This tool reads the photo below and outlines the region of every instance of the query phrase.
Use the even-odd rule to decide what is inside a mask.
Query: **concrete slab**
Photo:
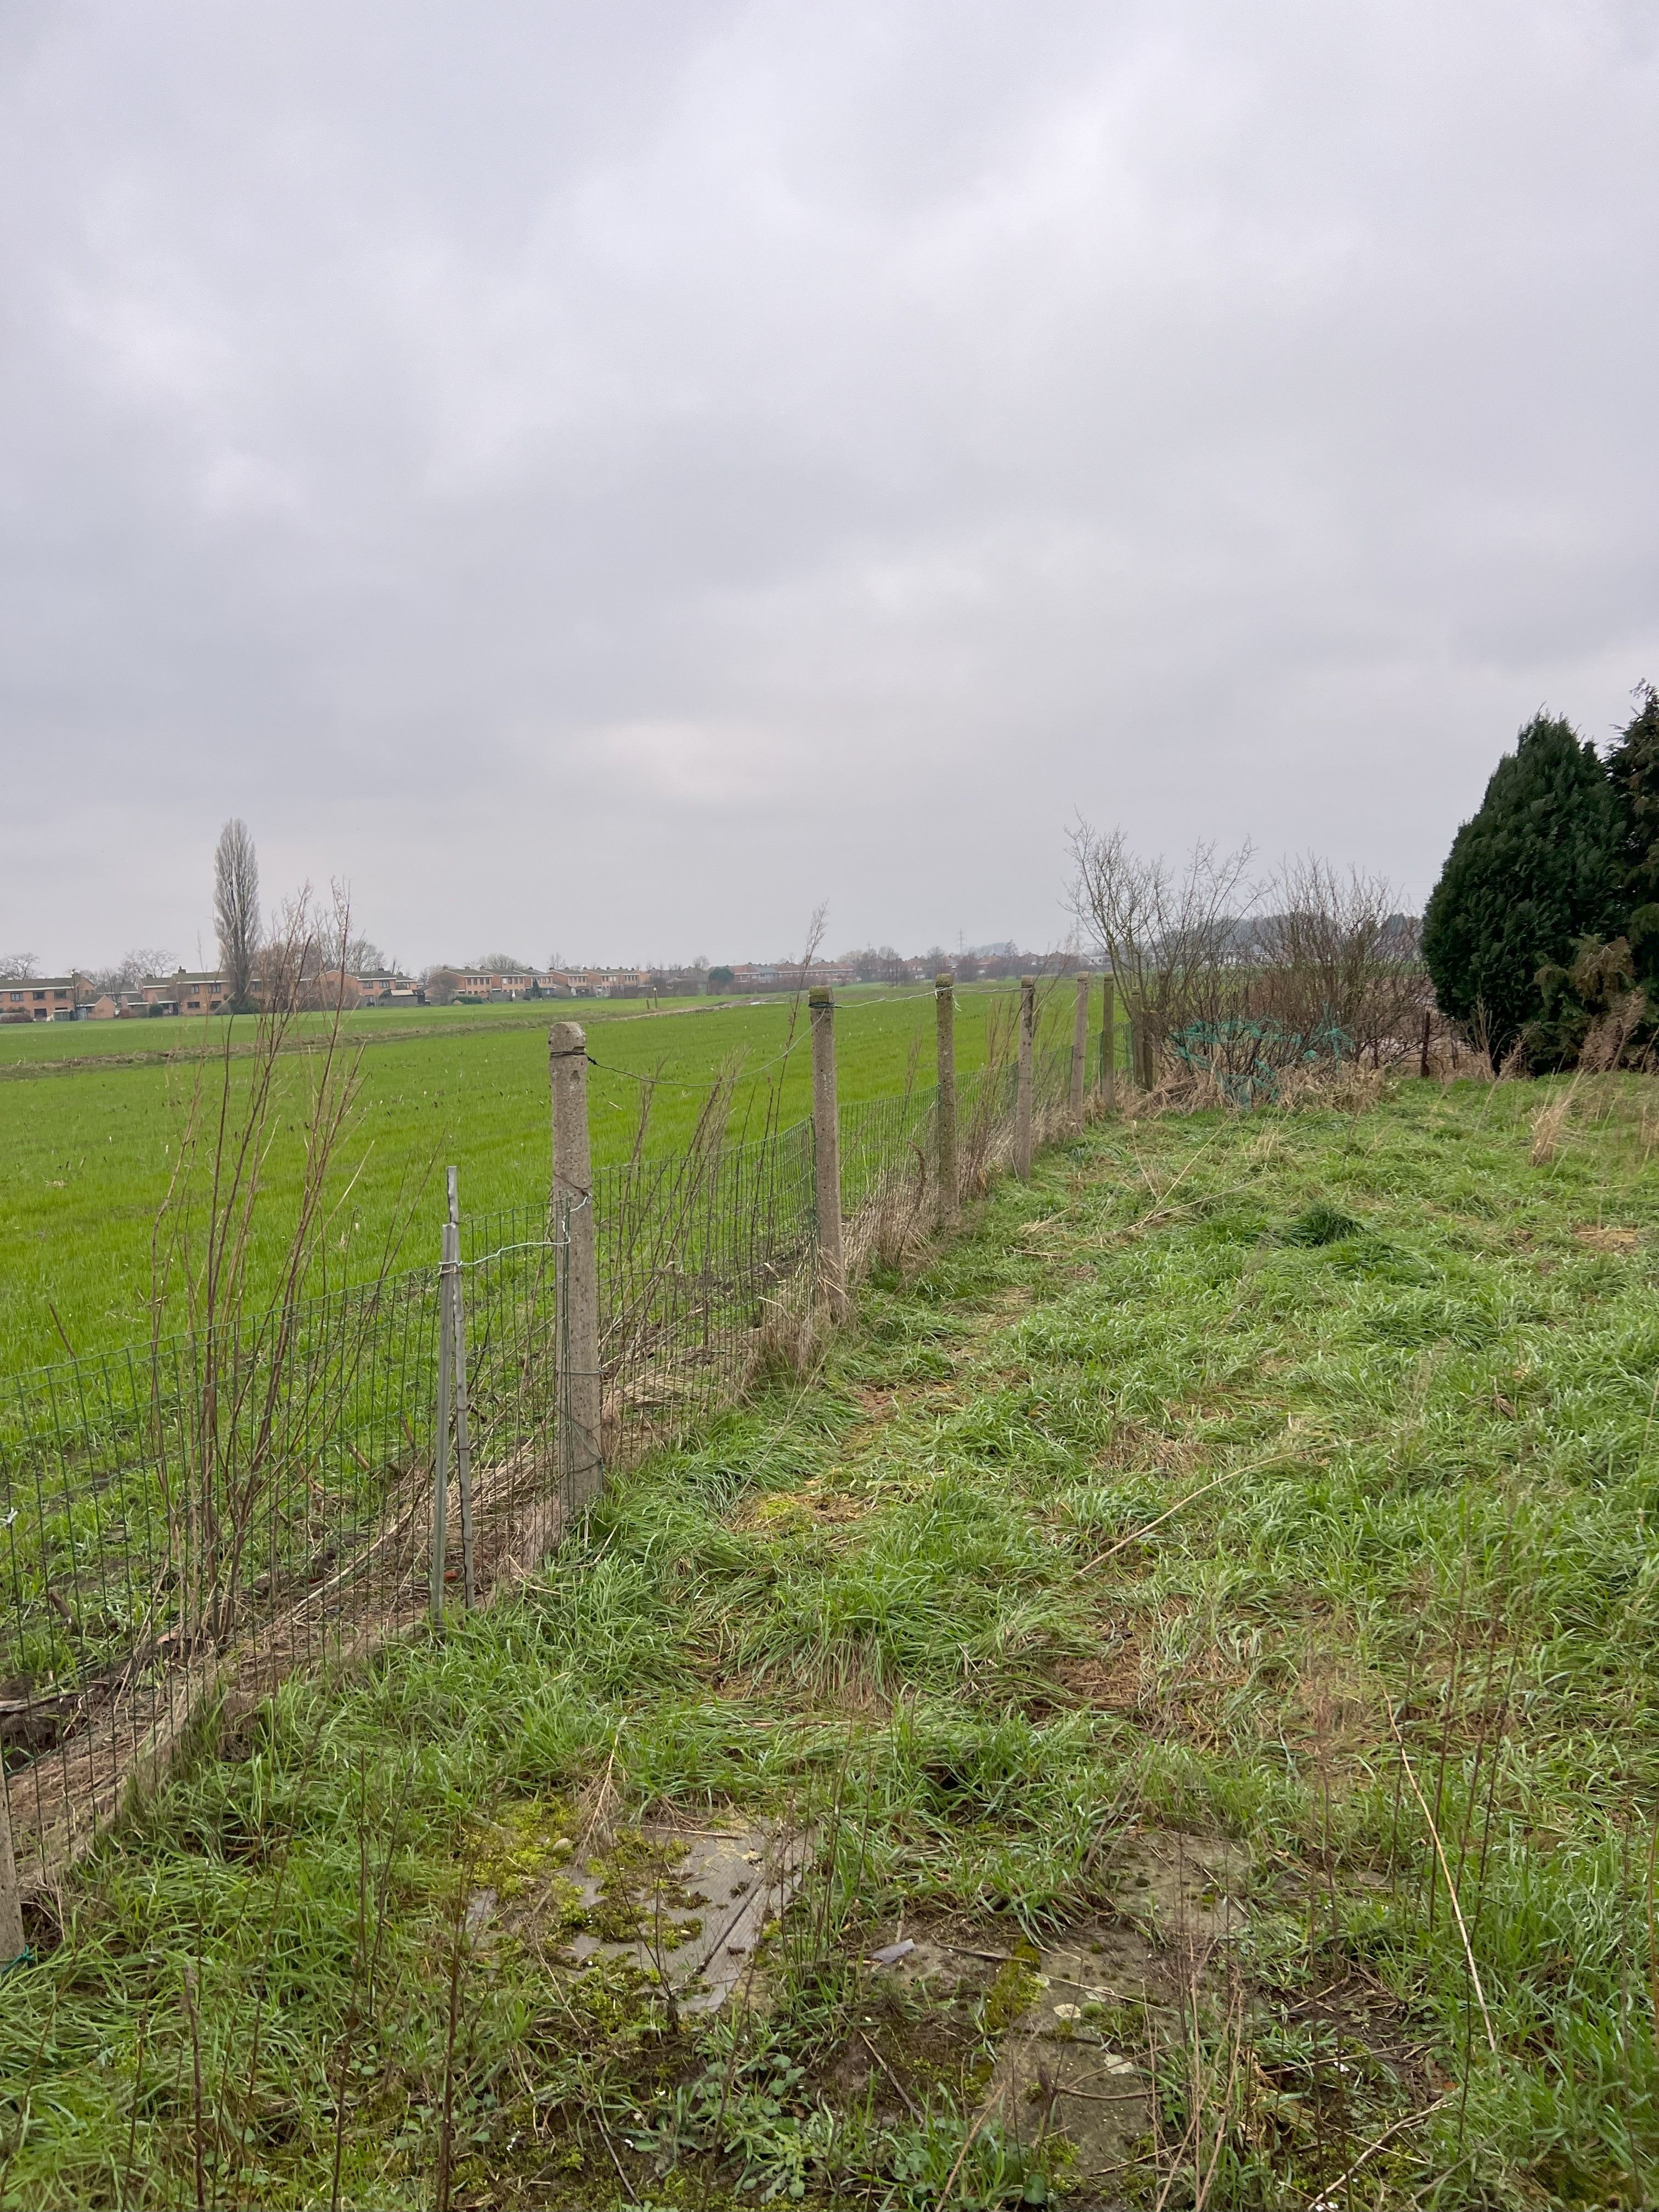
[[[813,1837],[765,1821],[716,1829],[651,1824],[619,1834],[606,1849],[580,1857],[563,1856],[532,1891],[504,1905],[494,1888],[480,1888],[468,1901],[466,1923],[476,1942],[487,1943],[495,1927],[556,1923],[568,1931],[549,1946],[553,1956],[580,1970],[595,1960],[620,1960],[662,1977],[687,2013],[713,2012],[750,1976],[762,1934],[787,1908],[813,1859]]]

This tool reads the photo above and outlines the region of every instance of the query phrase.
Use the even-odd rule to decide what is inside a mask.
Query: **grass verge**
[[[1659,1739],[1655,1725],[1656,1189],[1644,1087],[1619,1077],[1579,1090],[1545,1161],[1532,1158],[1540,1087],[1406,1085],[1381,1109],[1104,1125],[985,1203],[969,1232],[911,1281],[873,1284],[825,1364],[617,1485],[574,1547],[511,1602],[337,1683],[293,1683],[129,1823],[39,1917],[37,1957],[0,1994],[0,2201],[21,2204],[1644,2204],[1659,2186],[1653,1893]],[[659,1971],[569,1962],[570,1939],[594,1923],[561,1869],[648,1865],[652,1819],[764,1819],[813,1839],[813,1867],[731,2003],[711,2021],[682,2013]],[[1121,2073],[1126,2111],[1107,2168],[1054,2117],[1067,2033]],[[1124,1985],[1050,2012],[1036,2071],[1007,2070],[1067,1944]],[[981,1960],[978,1976],[872,1966],[901,1932],[931,1961]],[[1187,1854],[1218,1873],[1186,1889],[1164,1874]]]

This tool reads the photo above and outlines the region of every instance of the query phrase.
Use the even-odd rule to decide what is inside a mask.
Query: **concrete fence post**
[[[566,1241],[558,1258],[560,1379],[560,1407],[566,1438],[570,1510],[580,1510],[601,1485],[602,1384],[599,1366],[598,1266],[587,1106],[586,1034],[580,1024],[566,1022],[554,1024],[550,1031],[550,1067],[552,1098],[554,1221],[563,1229]]]
[[[836,1320],[844,1319],[848,1307],[843,1243],[833,993],[828,987],[814,986],[809,990],[813,1090],[814,1166],[820,1274],[823,1291]]]
[[[937,1210],[940,1225],[947,1224],[956,1217],[960,1203],[957,1148],[957,1100],[954,1051],[954,1002],[953,977],[950,971],[940,971],[936,977],[937,1164]]]
[[[1033,1090],[1036,981],[1033,976],[1021,978],[1014,1141],[1016,1173],[1022,1181],[1030,1181],[1033,1146]]]
[[[1103,1000],[1102,1018],[1102,1061],[1100,1095],[1103,1109],[1109,1112],[1115,1110],[1116,1103],[1115,978],[1109,973],[1103,977]]]
[[[429,1603],[434,1624],[442,1624],[447,1566],[447,1510],[451,1450],[451,1419],[453,1352],[452,1284],[452,1224],[446,1221],[442,1231],[439,1275],[439,1334],[434,1444]]]
[[[1079,975],[1076,980],[1076,999],[1070,1071],[1070,1109],[1073,1121],[1080,1126],[1083,1118],[1086,1081],[1087,1033],[1091,979],[1086,973]]]
[[[447,1232],[453,1372],[453,1395],[456,1468],[461,1526],[463,1596],[469,1611],[475,1604],[474,1544],[464,1279],[461,1264],[458,1171],[453,1164],[447,1170],[448,1221]]]

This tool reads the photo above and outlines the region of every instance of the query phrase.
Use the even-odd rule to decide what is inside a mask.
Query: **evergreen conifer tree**
[[[1565,720],[1540,714],[1521,730],[1516,752],[1505,756],[1492,776],[1480,811],[1460,829],[1425,915],[1422,952],[1443,1011],[1461,1021],[1484,1024],[1491,1050],[1504,1053],[1542,1006],[1538,972],[1548,964],[1570,964],[1580,939],[1604,933],[1620,915],[1621,822],[1613,786],[1592,745],[1580,740]]]
[[[1620,902],[1622,928],[1631,945],[1638,980],[1648,988],[1650,1002],[1659,982],[1659,691],[1645,682],[1637,688],[1638,709],[1607,760],[1607,769],[1621,811]]]

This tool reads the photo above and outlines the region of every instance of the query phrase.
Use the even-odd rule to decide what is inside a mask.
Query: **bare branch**
[[[1075,866],[1067,902],[1084,938],[1111,970],[1129,1012],[1147,1019],[1160,1036],[1218,1013],[1218,981],[1238,961],[1244,946],[1240,926],[1257,905],[1260,894],[1249,878],[1255,853],[1249,842],[1225,854],[1212,842],[1196,843],[1178,872],[1164,858],[1146,859],[1133,853],[1121,829],[1101,834],[1080,820],[1069,836]]]

